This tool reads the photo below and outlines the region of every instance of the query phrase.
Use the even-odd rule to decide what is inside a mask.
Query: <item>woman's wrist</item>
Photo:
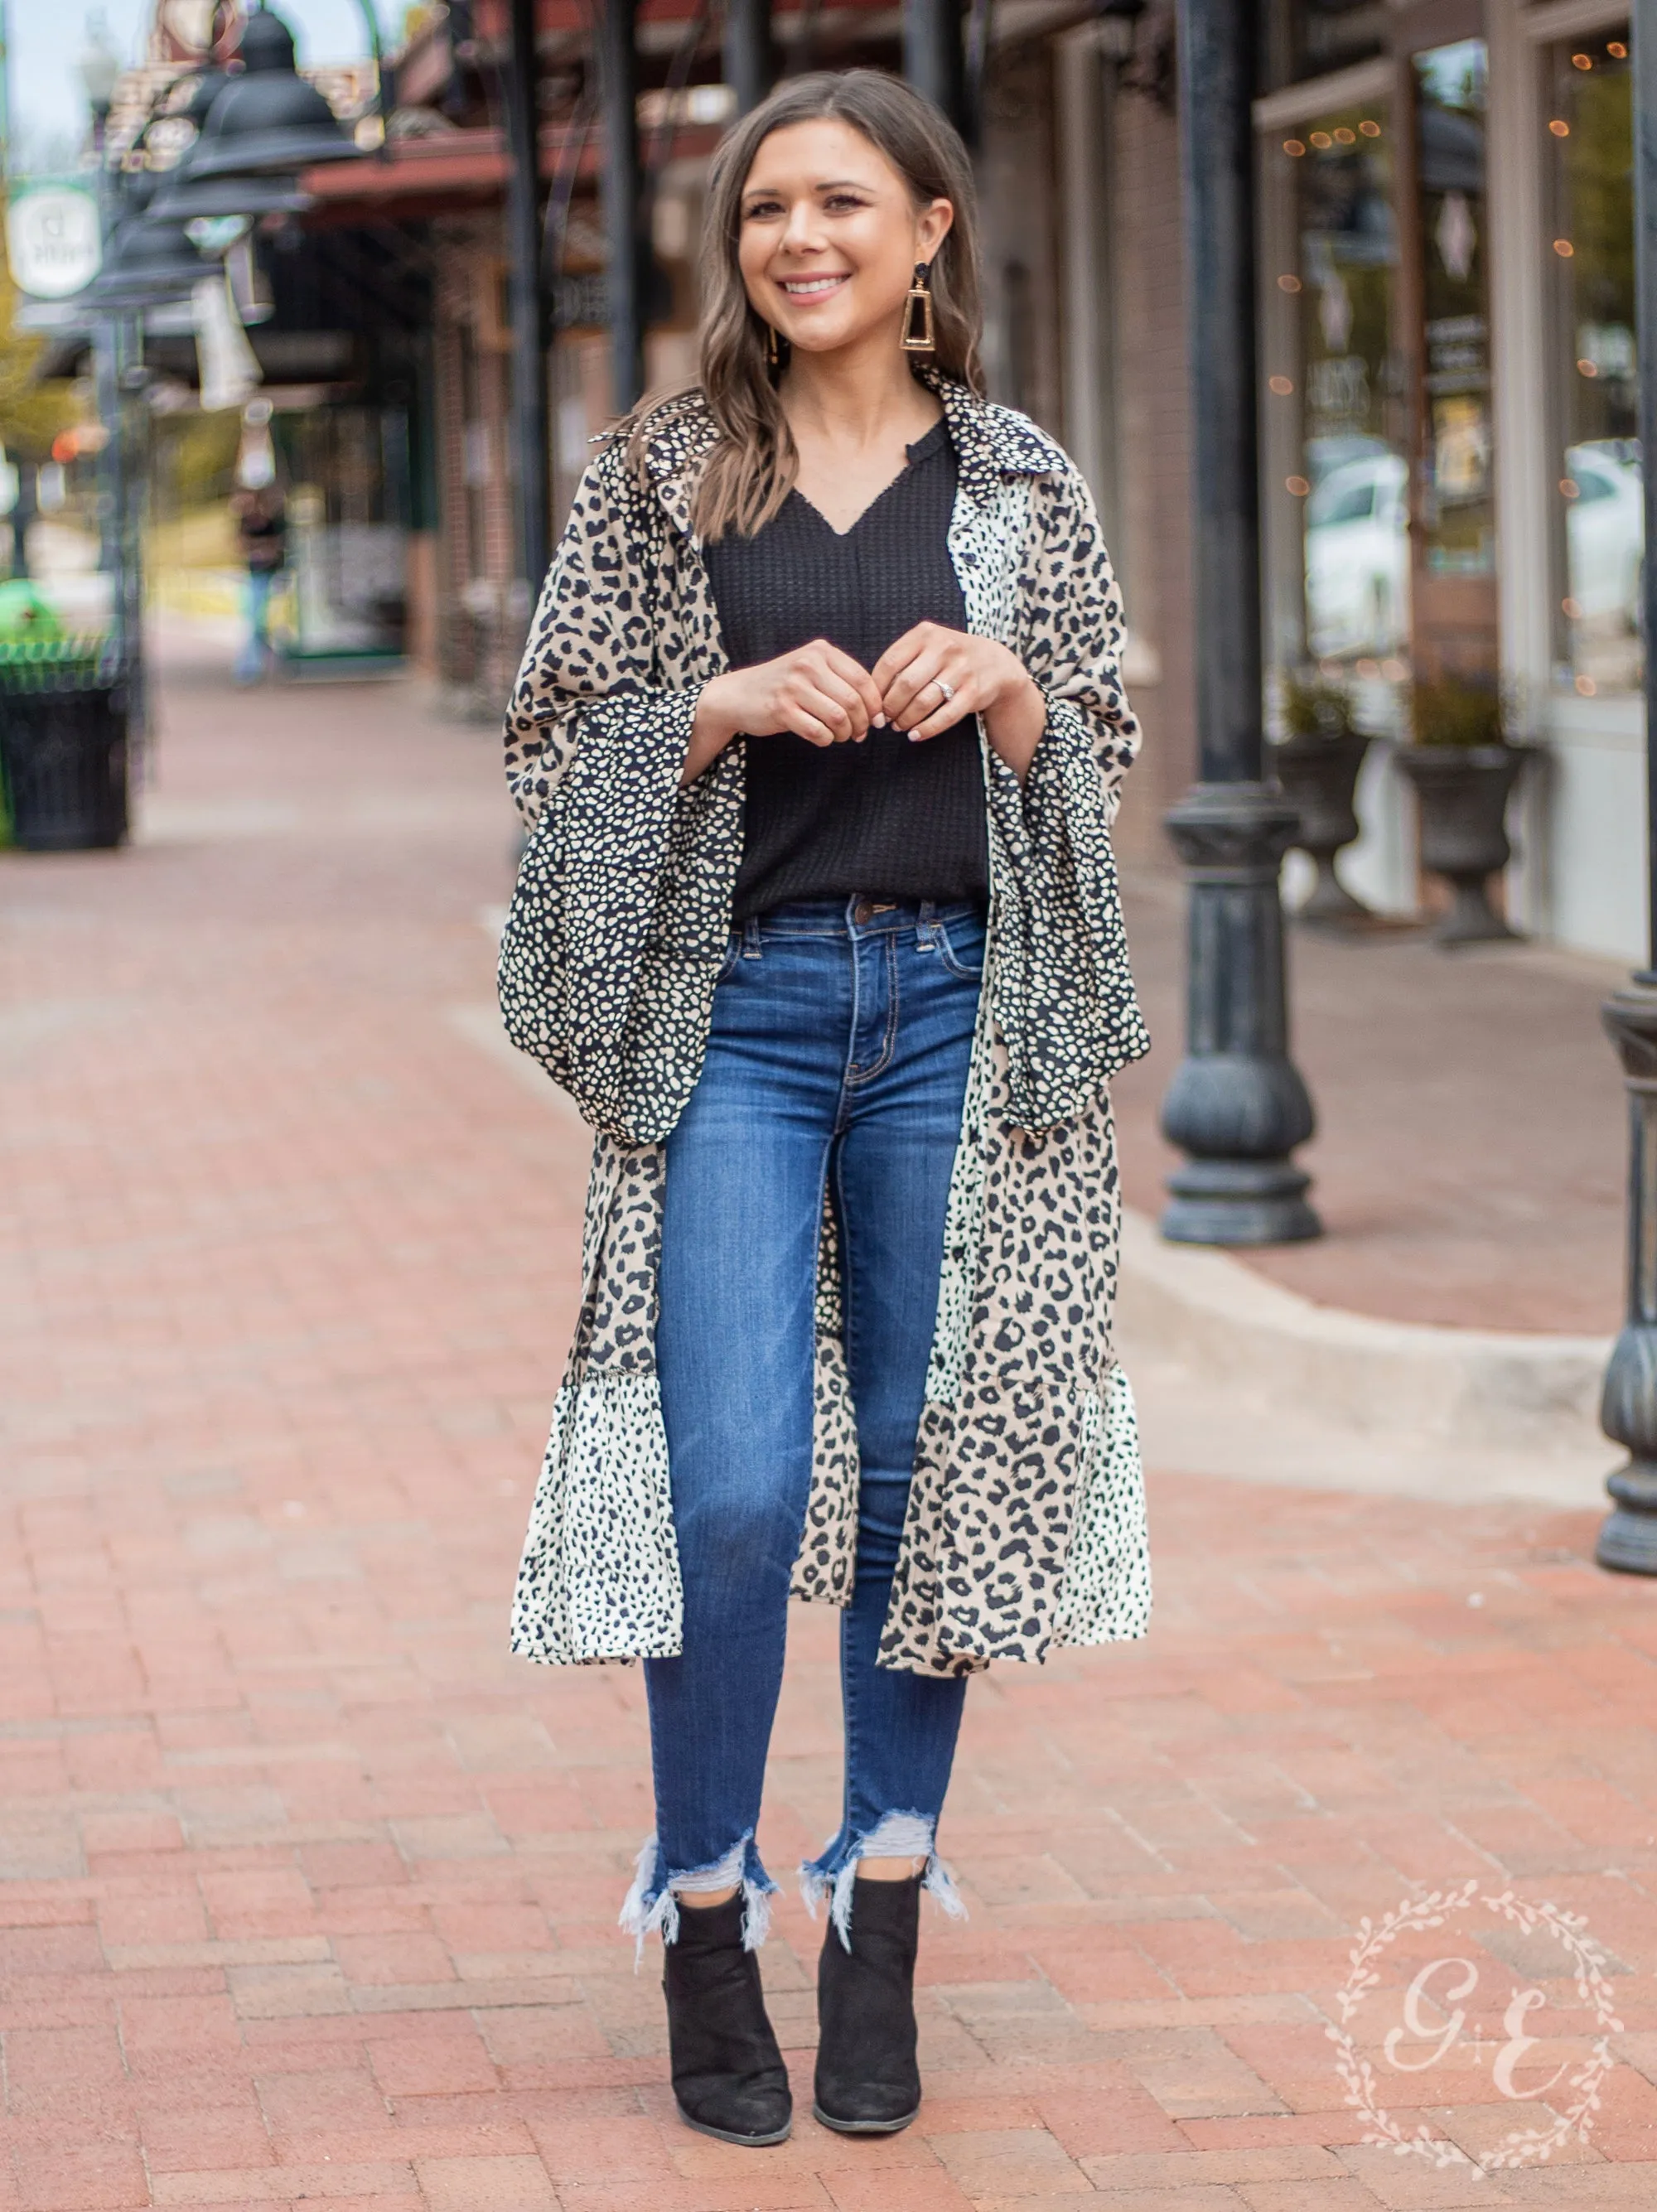
[[[1047,725],[1047,702],[1038,684],[1020,665],[1017,679],[985,710],[982,716],[986,735],[992,750],[1023,782]]]
[[[713,763],[737,734],[737,727],[723,705],[722,687],[728,688],[725,676],[713,678],[702,687],[697,703],[681,777],[681,786],[690,784]]]

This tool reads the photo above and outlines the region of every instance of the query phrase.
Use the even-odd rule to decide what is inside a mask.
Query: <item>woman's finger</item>
[[[943,631],[940,625],[923,623],[913,626],[889,647],[871,672],[872,682],[883,700],[895,678],[925,652],[951,634]]]
[[[890,720],[900,729],[909,727],[946,702],[942,684],[950,680],[944,675],[944,663],[939,656],[930,653],[916,661],[897,678],[886,695],[886,711]]]
[[[825,641],[822,647],[827,670],[855,692],[868,722],[873,722],[883,711],[882,695],[869,672],[852,656]]]
[[[887,684],[883,695],[883,707],[889,720],[897,721],[926,683],[935,677],[938,655],[929,651],[922,651],[896,672]]]
[[[825,668],[816,672],[812,679],[816,689],[833,700],[846,711],[849,719],[849,735],[857,740],[865,735],[871,718],[862,694],[857,687],[831,669]]]
[[[828,688],[828,679],[820,673],[796,671],[786,694],[789,703],[826,726],[837,741],[853,735],[853,720],[847,705]]]
[[[815,745],[827,749],[841,741],[823,721],[809,712],[804,705],[789,702],[785,710],[784,728]]]
[[[826,688],[826,683],[803,684],[797,694],[800,710],[828,730],[833,742],[846,742],[858,734],[857,725],[851,709]]]
[[[952,696],[923,714],[907,732],[912,741],[920,742],[942,733],[978,710],[979,686],[971,678],[964,675],[961,683],[954,687]],[[930,704],[930,695],[921,702],[923,709]]]

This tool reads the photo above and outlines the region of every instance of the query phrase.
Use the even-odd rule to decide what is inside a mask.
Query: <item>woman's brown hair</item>
[[[954,207],[954,222],[930,267],[935,339],[931,362],[944,374],[981,392],[979,347],[981,317],[974,187],[970,161],[958,133],[938,109],[902,81],[871,70],[816,72],[788,81],[732,128],[712,161],[702,246],[700,384],[721,436],[705,465],[692,501],[692,522],[699,535],[713,541],[729,532],[751,536],[779,511],[794,483],[798,461],[768,362],[768,326],[749,301],[737,260],[743,190],[762,143],[772,132],[805,121],[830,118],[846,123],[869,140],[903,179],[919,210],[942,198]]]

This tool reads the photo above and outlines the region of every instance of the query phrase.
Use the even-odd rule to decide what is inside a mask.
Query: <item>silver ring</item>
[[[944,699],[946,703],[951,701],[954,696],[954,687],[942,678],[932,679],[942,694]]]

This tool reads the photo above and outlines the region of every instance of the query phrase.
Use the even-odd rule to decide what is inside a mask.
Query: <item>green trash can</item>
[[[0,583],[0,647],[34,644],[59,644],[64,641],[64,629],[55,609],[32,580],[18,579]]]
[[[13,846],[27,851],[43,852],[110,848],[123,842],[129,829],[127,686],[122,661],[103,640],[37,639],[23,643],[0,639],[0,774]]]

